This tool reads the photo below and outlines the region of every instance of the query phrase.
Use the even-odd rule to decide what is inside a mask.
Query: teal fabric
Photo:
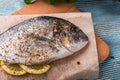
[[[119,2],[116,0],[115,1],[117,2],[115,2],[112,0],[78,0],[75,4],[78,8],[79,9],[84,12],[92,12],[93,20],[95,28],[95,32],[110,46],[110,57],[101,64],[100,65],[100,69],[99,80],[120,80],[120,2]],[[18,10],[25,6],[23,0],[0,0],[0,15],[9,15],[17,10]]]
[[[93,19],[95,30],[96,33],[109,45],[110,49],[110,55],[108,59],[101,64],[100,65],[100,70],[99,79],[102,80],[120,80],[120,2],[119,2],[116,0],[116,2],[112,1],[114,0],[81,0],[75,3],[78,8],[82,11],[87,12],[92,12]]]
[[[9,15],[16,11],[17,10],[21,9],[22,7],[26,5],[24,2],[24,0],[0,0],[0,16]]]

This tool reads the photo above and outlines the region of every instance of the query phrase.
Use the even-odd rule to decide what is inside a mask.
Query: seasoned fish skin
[[[0,60],[2,60],[7,63],[19,63],[28,65],[39,64],[45,62],[49,62],[66,57],[70,55],[84,47],[88,42],[88,37],[84,34],[85,33],[76,26],[70,22],[63,19],[54,17],[46,16],[41,16],[33,18],[24,21],[14,26],[5,32],[1,34],[0,35]]]

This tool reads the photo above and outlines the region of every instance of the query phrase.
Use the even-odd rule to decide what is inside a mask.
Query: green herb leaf
[[[62,2],[67,3],[72,3],[78,0],[61,0]],[[37,0],[24,0],[25,3],[28,4],[35,2]],[[56,2],[56,0],[48,0],[50,4],[54,5]]]
[[[62,2],[67,3],[70,1],[68,0],[61,0]]]
[[[37,0],[24,0],[25,3],[28,4],[35,2]]]
[[[69,0],[70,3],[76,2],[78,0]]]
[[[49,0],[49,3],[53,5],[56,3],[56,0]]]

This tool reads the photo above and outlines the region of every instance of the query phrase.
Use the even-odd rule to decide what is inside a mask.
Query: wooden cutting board
[[[50,63],[51,68],[46,74],[38,75],[26,75],[19,77],[15,77],[8,75],[2,70],[1,69],[0,76],[0,80],[33,80],[66,80],[77,80],[79,78],[84,78],[92,80],[97,78],[98,74],[98,67],[99,65],[97,55],[97,51],[96,47],[95,38],[93,27],[93,24],[91,18],[91,14],[89,13],[67,13],[63,14],[47,14],[47,16],[54,16],[62,18],[67,20],[71,22],[77,26],[82,30],[83,30],[86,35],[87,35],[89,39],[89,43],[86,47],[70,56],[56,61]],[[34,17],[39,16],[41,15],[27,15],[29,16],[23,15],[24,16],[19,15],[17,16],[10,16],[2,17],[1,15],[0,20],[1,24],[0,27],[0,31],[3,32],[10,28],[10,27],[15,25],[25,20]],[[86,23],[87,20],[87,25]],[[79,23],[78,21],[79,19]],[[85,27],[82,27],[83,26]]]
[[[58,3],[56,5],[52,5],[48,4],[46,0],[37,0],[35,3],[31,4],[28,5],[19,10],[12,14],[14,15],[18,15],[31,14],[41,14],[56,13],[60,13],[75,12],[79,12],[79,10],[75,7],[76,6],[72,4]],[[101,39],[96,35],[97,49],[98,51],[99,63],[102,63],[109,55],[109,48],[107,44]]]
[[[64,78],[70,76],[69,72],[68,71],[72,72],[78,72],[79,70],[80,69],[76,69],[76,71],[72,71],[72,70],[76,65],[77,64],[75,63],[74,63],[75,65],[74,65],[67,67],[68,64],[64,64],[63,61],[64,60],[66,61],[66,62],[71,60],[71,57],[70,59],[69,57],[66,59],[62,59],[62,60],[56,61],[50,66],[55,68],[51,68],[53,69],[50,71],[55,74],[51,74],[51,72],[50,72],[47,73],[51,75],[42,74],[44,75],[40,76],[42,75],[29,75],[25,74],[27,75],[20,77],[13,77],[9,75],[5,75],[7,74],[0,68],[0,80],[40,80],[38,79],[45,80],[57,80],[55,79],[60,77],[61,74],[62,76],[61,78],[65,77]],[[32,14],[51,13],[59,13],[74,12],[78,12],[79,10],[72,4],[66,4],[60,3],[54,6],[50,5],[44,0],[39,0],[33,4],[28,5],[14,13],[12,14],[15,15],[31,14]],[[109,48],[105,42],[96,35],[97,46],[99,59],[100,64],[102,62],[108,57],[109,53]],[[81,74],[75,74],[71,76],[68,80],[70,80],[70,78],[73,79],[71,78],[72,76],[77,77]],[[76,57],[74,58],[72,58],[73,62],[76,58],[77,56],[75,55]],[[52,75],[52,79],[47,79],[51,77]],[[83,73],[86,73],[84,70]],[[77,62],[77,59],[76,61],[74,62]],[[68,70],[67,73],[66,70]],[[89,71],[86,72],[89,73]],[[63,66],[65,67],[62,67]]]

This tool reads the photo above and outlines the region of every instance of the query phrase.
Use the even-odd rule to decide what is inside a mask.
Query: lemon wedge
[[[5,63],[1,61],[1,66],[4,71],[11,75],[16,76],[20,76],[26,74],[26,70],[25,72],[18,64],[3,64]]]
[[[49,71],[50,67],[50,65],[26,65],[20,64],[20,67],[27,72],[31,74],[43,74]]]

